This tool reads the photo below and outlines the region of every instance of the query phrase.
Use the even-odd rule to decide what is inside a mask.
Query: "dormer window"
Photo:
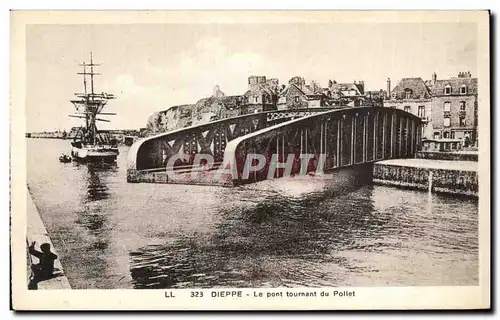
[[[450,85],[446,85],[444,91],[445,95],[451,95],[452,91],[452,89]]]
[[[405,99],[411,99],[412,91],[412,90],[407,88],[407,89],[404,90],[404,95]]]
[[[467,94],[467,88],[465,84],[461,86],[460,89],[460,94]]]

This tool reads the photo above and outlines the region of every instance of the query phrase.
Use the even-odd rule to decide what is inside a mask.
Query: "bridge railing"
[[[322,171],[327,171],[337,168],[388,159],[398,158],[413,157],[421,140],[420,118],[412,114],[399,109],[368,107],[358,107],[354,108],[334,110],[293,120],[254,132],[235,139],[228,143],[224,155],[225,163],[234,158],[232,165],[236,166],[237,177],[232,176],[233,184],[247,183],[272,178],[281,177],[285,174],[305,173],[317,170],[320,164]],[[252,170],[248,167],[258,166],[249,160],[249,156],[256,158],[256,154],[265,160],[265,165],[259,170]],[[285,162],[289,164],[286,170]]]
[[[128,172],[128,180],[133,182],[134,172],[141,171],[165,171],[168,162],[175,154],[185,154],[190,155],[184,160],[180,160],[175,163],[175,167],[192,167],[196,154],[208,154],[214,157],[216,163],[222,163],[227,143],[238,137],[293,119],[332,110],[332,108],[312,108],[310,109],[286,110],[278,110],[245,115],[216,121],[201,125],[193,126],[159,134],[138,140],[131,147],[128,154],[127,166]]]

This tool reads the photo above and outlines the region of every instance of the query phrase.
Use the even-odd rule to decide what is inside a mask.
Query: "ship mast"
[[[94,106],[94,69],[92,55],[92,51],[90,54],[90,66],[91,70],[90,74],[91,80],[91,92],[92,106]],[[92,112],[92,129],[91,127],[92,132],[91,139],[93,145],[95,142],[96,129],[95,122],[95,112]]]
[[[85,62],[84,62],[80,65],[83,66],[83,73],[77,73],[83,75],[84,93],[85,97],[87,94],[87,79],[86,74],[87,76],[86,69],[87,66]],[[89,125],[89,117],[87,113],[85,113],[85,127],[88,133]]]
[[[96,118],[97,114],[108,115],[114,115],[114,113],[103,113],[101,112],[109,99],[115,99],[114,95],[105,93],[97,94],[94,91],[94,76],[100,74],[95,72],[94,71],[94,67],[101,65],[93,63],[93,56],[91,51],[90,56],[90,63],[83,62],[80,66],[83,66],[84,71],[77,74],[83,75],[84,93],[75,93],[75,95],[81,99],[75,100],[70,101],[75,105],[77,112],[85,116],[71,115],[69,116],[80,118],[85,118],[86,124],[85,128],[88,140],[84,137],[84,140],[94,145],[97,141],[97,130],[96,121],[100,121],[109,122],[109,120],[101,119]],[[87,83],[87,76],[90,76],[90,93],[88,92]],[[87,67],[90,67],[90,72],[87,72]],[[83,113],[78,109],[83,107]]]

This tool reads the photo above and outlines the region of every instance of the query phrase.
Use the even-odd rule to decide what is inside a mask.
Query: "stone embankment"
[[[35,249],[40,251],[40,245],[44,243],[50,244],[51,251],[57,255],[57,253],[48,234],[37,209],[28,190],[27,191],[27,247],[34,241],[36,242]],[[60,260],[60,255],[59,258],[55,260],[54,265],[55,270],[53,278],[47,280],[41,281],[37,283],[37,289],[72,289],[62,267]],[[39,262],[37,258],[32,255],[28,254],[28,266],[31,267],[31,265]],[[31,271],[31,268],[27,269]]]
[[[470,151],[448,152],[440,152],[424,151],[420,151],[416,153],[416,158],[434,160],[440,160],[463,161],[478,161],[478,151]]]
[[[387,160],[379,162],[374,165],[373,178],[373,183],[412,189],[425,190],[436,193],[441,193],[461,195],[465,196],[478,197],[478,163],[474,161],[452,161],[440,160],[418,159],[399,159],[395,160]]]

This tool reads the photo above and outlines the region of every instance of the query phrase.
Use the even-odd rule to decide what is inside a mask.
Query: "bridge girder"
[[[318,160],[319,155],[324,155],[324,171],[332,169],[388,159],[414,156],[420,142],[420,119],[414,115],[398,109],[366,107],[339,109],[317,109],[272,111],[225,119],[199,126],[191,127],[150,137],[137,142],[130,148],[127,179],[132,182],[150,181],[150,179],[141,180],[139,172],[145,174],[166,171],[166,165],[171,158],[178,154],[190,155],[176,166],[189,169],[198,153],[212,156],[215,164],[220,165],[228,159],[236,159],[238,176],[232,180],[233,184],[253,182],[264,179],[267,175],[243,179],[244,165],[247,155],[253,153],[265,155],[266,163],[264,170],[269,168],[272,154],[277,154],[273,161],[281,163],[285,162],[289,155],[311,154]],[[284,173],[278,169],[273,177],[279,177]]]

